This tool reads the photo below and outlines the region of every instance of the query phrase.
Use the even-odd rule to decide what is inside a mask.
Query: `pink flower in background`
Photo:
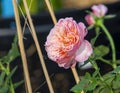
[[[102,17],[105,16],[106,12],[107,14],[108,9],[105,5],[101,4],[97,5],[93,5],[92,8],[93,13],[98,17]]]
[[[94,25],[95,23],[95,21],[92,15],[89,14],[85,16],[85,19],[89,26],[90,25]]]
[[[64,19],[60,19],[56,25],[51,30],[47,38],[47,40],[45,44],[45,48],[47,52],[49,58],[55,62],[58,63],[59,66],[62,67],[66,68],[66,69],[70,67],[75,67],[75,66],[77,62],[83,62],[87,60],[92,53],[93,51],[90,43],[86,40],[83,38],[86,36],[87,32],[85,25],[81,22],[77,24],[76,21],[75,21],[71,18],[66,18]]]
[[[97,5],[93,5],[92,8],[91,6],[92,12],[96,17],[92,17],[94,16],[91,14],[86,15],[85,18],[85,19],[88,24],[89,25],[93,25],[97,23],[98,22],[98,18],[100,18],[104,16],[105,16],[106,12],[107,14],[108,9],[105,5],[101,4]]]

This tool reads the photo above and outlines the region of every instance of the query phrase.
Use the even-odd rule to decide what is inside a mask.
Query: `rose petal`
[[[105,5],[101,4],[98,5],[98,6],[101,10],[101,16],[103,16],[107,13],[108,9]]]
[[[97,5],[92,6],[91,10],[92,9],[94,14],[98,17],[100,17],[104,16],[107,12],[108,10],[106,6],[102,4]]]
[[[86,40],[84,40],[84,41],[76,53],[76,55],[75,60],[79,62],[83,62],[86,61],[93,52],[93,50],[91,44]]]
[[[75,67],[76,65],[76,61],[75,60],[71,60],[71,61],[65,63],[59,64],[57,65],[60,67],[65,67],[63,68],[67,69],[71,67]]]
[[[79,22],[78,25],[80,32],[81,40],[83,40],[85,36],[86,36],[88,32],[85,25],[83,24],[85,23]]]

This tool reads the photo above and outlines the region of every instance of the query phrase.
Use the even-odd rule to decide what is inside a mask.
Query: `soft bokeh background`
[[[51,79],[54,87],[55,93],[69,93],[69,89],[75,84],[73,77],[70,70],[65,70],[61,68],[57,67],[58,66],[54,63],[56,62],[51,62],[51,60],[49,60],[43,47],[49,30],[53,27],[53,23],[50,16],[48,16],[48,13],[43,13],[43,12],[48,10],[44,1],[45,0],[32,0],[32,3],[30,11],[31,14],[34,15],[38,14],[38,15],[33,17],[33,21],[36,28],[36,31],[38,35],[41,35],[38,38],[40,43],[42,47],[43,54],[49,73]],[[25,44],[26,50],[34,50],[34,53],[30,53],[33,55],[29,56],[30,55],[29,51],[27,56],[28,58],[28,62],[30,73],[32,85],[34,91],[36,90],[40,90],[41,93],[49,93],[43,91],[48,91],[48,89],[42,70],[36,51],[33,41],[30,35],[31,34],[25,34]],[[1,44],[0,51],[0,56],[6,55],[8,50],[9,49],[10,49],[11,44],[14,33],[16,32],[14,18],[14,14],[11,19],[7,19],[6,17],[11,17],[12,14],[7,14],[7,16],[1,14],[6,13],[8,13],[8,11],[10,12],[10,8],[7,5],[3,6],[2,1],[7,2],[3,4],[9,4],[8,1],[12,1],[13,0],[0,0],[0,25],[0,46]],[[68,9],[76,9],[77,11],[70,13],[72,12],[63,13],[58,17],[64,16],[68,16],[72,14],[77,20],[81,20],[79,16],[80,14],[80,17],[83,12],[80,11],[80,13],[78,10],[86,8],[88,8],[93,5],[96,4],[102,3],[105,4],[112,4],[118,2],[120,2],[120,0],[50,0],[53,8],[54,8],[55,11],[59,10],[63,11]],[[116,32],[119,31],[120,17],[119,13],[120,14],[119,10],[120,8],[118,7],[119,8],[111,9],[111,11],[117,12],[118,17],[117,18],[112,20],[113,21],[109,21],[107,25],[112,32],[113,29],[113,33],[115,33],[114,37],[117,45],[117,49],[119,49],[118,53],[119,53],[120,56],[120,46],[118,42],[119,42],[120,35]],[[21,74],[22,67],[20,58],[16,60],[13,65],[18,65],[18,69],[19,68],[16,74],[15,75],[15,81],[23,79],[22,72]],[[19,5],[23,12],[24,12],[24,8],[23,5],[22,0],[18,0]],[[22,88],[18,88],[18,91],[15,93],[24,93],[24,89],[22,85]],[[103,71],[106,70],[107,70],[108,72],[109,68],[100,64],[100,67],[101,65]],[[84,70],[80,70],[78,71],[81,77],[83,75],[85,71],[89,71],[87,70],[83,71]],[[31,0],[25,0],[28,2],[28,6],[30,4]],[[100,39],[99,42],[101,42],[104,40]],[[24,22],[25,21],[20,22],[23,24]],[[91,72],[93,72],[93,70],[89,70]],[[12,10],[11,8],[11,13],[13,13]],[[34,46],[31,48],[32,44]],[[5,10],[3,9],[4,7],[5,9]],[[3,18],[4,16],[5,18],[5,19]],[[104,38],[106,37],[101,37]],[[12,2],[11,3],[12,6]]]
[[[101,3],[108,4],[118,2],[120,2],[120,0],[62,0],[63,6],[63,7],[68,8],[84,8],[89,7],[94,4],[98,4]]]
[[[51,3],[54,9],[55,10],[68,9],[72,8],[76,9],[76,8],[78,9],[87,8],[94,4],[98,4],[101,3],[105,4],[109,4],[117,2],[120,2],[120,0],[50,0]],[[10,17],[14,16],[12,4],[12,0],[0,0],[0,16],[3,17]],[[40,13],[42,11],[46,11],[47,9],[46,5],[44,1],[45,0],[27,0],[29,6],[31,1],[32,1],[31,8],[30,10],[31,14],[35,14],[33,15]],[[24,13],[24,6],[22,2],[22,0],[17,0],[19,5],[23,11]]]

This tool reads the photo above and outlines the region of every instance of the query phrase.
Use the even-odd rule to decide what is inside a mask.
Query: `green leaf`
[[[15,35],[13,43],[12,42],[12,47],[8,54],[8,57],[9,55],[12,61],[13,59],[20,55],[19,53],[17,39],[18,41],[18,39],[17,35]]]
[[[0,93],[8,93],[9,86],[6,84],[4,86],[0,87]]]
[[[86,82],[87,81],[89,80],[84,79],[82,80],[76,85],[69,90],[76,93],[80,93],[84,88],[84,86]]]
[[[116,89],[118,90],[114,90],[114,93],[120,93],[120,89]]]
[[[81,79],[81,81],[71,89],[69,90],[76,93],[79,93],[86,88],[86,85],[90,82],[88,81],[92,78],[91,77],[89,73],[86,73],[83,79]]]
[[[114,79],[112,83],[113,87],[113,89],[120,89],[120,74],[117,74],[115,79]]]
[[[16,83],[14,83],[14,86],[13,84],[14,88],[15,89],[19,86],[24,83],[24,80],[22,80]]]
[[[18,39],[17,35],[15,35],[14,40],[12,44],[12,48],[10,50],[8,54],[9,60],[9,62],[13,61],[16,57],[20,55],[19,53],[17,41],[18,40],[17,37]]]
[[[93,38],[92,38],[90,42],[91,42],[91,43],[93,47],[95,43],[100,34],[100,32],[98,32],[98,34]]]
[[[86,28],[89,30],[90,30],[94,28],[94,25],[91,25]]]
[[[95,71],[92,76],[94,79],[99,73],[99,69]]]
[[[19,52],[17,41],[17,34],[16,34],[13,41],[12,46],[7,55],[7,56],[4,57],[0,60],[4,63],[9,63],[13,61],[14,59],[20,55]]]
[[[104,86],[100,86],[96,88],[93,92],[94,93],[101,93],[102,89],[103,91]]]
[[[115,74],[111,73],[108,73],[103,76],[105,82],[109,85],[111,85],[111,83],[114,79],[115,78]]]
[[[96,59],[104,56],[108,54],[109,52],[109,48],[107,46],[103,45],[100,45],[94,48],[94,52]]]
[[[90,91],[94,90],[96,88],[97,84],[97,80],[95,78],[91,78],[93,79],[89,80],[89,83],[85,90]]]
[[[109,89],[107,87],[101,86],[102,87],[97,87],[99,88],[95,89],[93,93],[111,93]]]
[[[5,84],[7,84],[15,72],[17,68],[17,65],[10,73],[10,74],[6,77]]]
[[[115,62],[118,64],[120,64],[120,59]]]
[[[116,68],[111,72],[116,73],[120,73],[120,67],[118,67]]]
[[[112,14],[108,15],[103,18],[107,19],[110,19],[116,17],[116,15]]]
[[[0,86],[2,86],[4,81],[5,76],[5,72],[3,71],[2,70],[0,77]]]

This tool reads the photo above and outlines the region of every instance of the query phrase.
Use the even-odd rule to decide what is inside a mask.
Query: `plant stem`
[[[99,58],[99,60],[103,61],[103,62],[108,64],[112,66],[112,65],[109,60],[103,59],[104,58]]]
[[[111,93],[113,93],[113,91],[110,85],[108,85],[102,76],[100,72],[98,72],[98,74],[100,81],[104,83],[107,88],[109,88],[110,92]],[[98,65],[95,63],[97,62],[95,62],[91,60],[92,61],[90,61],[93,66],[95,70],[99,70]]]
[[[105,26],[101,23],[100,26],[101,27],[108,38],[111,46],[112,52],[112,56],[113,66],[112,64],[113,68],[116,68],[116,52],[115,45],[113,39],[111,35]]]
[[[11,93],[15,93],[14,87],[11,79],[10,82],[10,89]]]
[[[96,35],[99,35],[100,31],[100,29],[98,25],[95,29]]]
[[[12,79],[10,79],[9,83],[10,81],[10,89],[11,93],[15,93],[15,91],[12,81]],[[6,73],[8,76],[11,72],[10,71],[10,64],[8,62],[6,70],[7,73]]]
[[[6,68],[0,61],[0,69],[5,72],[5,73],[7,77],[10,73],[10,64],[7,64]],[[9,87],[10,85],[10,93],[15,93],[14,87],[12,81],[12,79],[10,79],[9,83],[10,83]]]

